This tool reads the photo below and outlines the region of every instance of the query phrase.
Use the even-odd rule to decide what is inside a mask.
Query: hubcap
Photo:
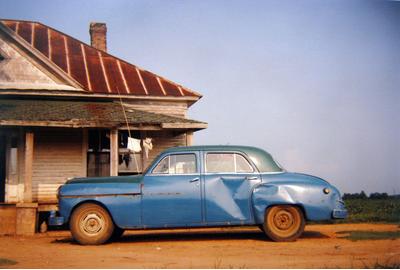
[[[298,232],[301,227],[301,217],[299,213],[296,208],[288,206],[275,206],[270,209],[267,219],[266,219],[267,225],[270,231],[276,236],[284,238],[290,237]]]
[[[105,224],[103,217],[97,213],[88,213],[88,214],[84,216],[81,220],[80,225],[81,230],[88,234],[93,235],[97,235],[104,227],[104,222]]]
[[[293,217],[290,212],[289,212],[282,210],[281,209],[274,217],[274,224],[278,229],[282,230],[286,230],[292,226],[293,222]]]

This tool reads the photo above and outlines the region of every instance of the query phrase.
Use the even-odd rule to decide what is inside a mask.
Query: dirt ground
[[[371,240],[353,241],[338,238],[338,232],[352,230],[397,231],[399,225],[377,224],[339,224],[337,225],[308,225],[302,237],[295,242],[285,243],[277,243],[269,241],[259,229],[254,227],[241,228],[191,229],[167,231],[163,230],[135,231],[128,231],[117,241],[101,246],[81,246],[72,241],[69,231],[54,231],[36,235],[31,237],[18,237],[8,236],[0,237],[0,258],[16,261],[15,265],[0,265],[0,268],[132,268],[359,268],[372,267],[376,264],[400,263],[400,239],[392,240]]]

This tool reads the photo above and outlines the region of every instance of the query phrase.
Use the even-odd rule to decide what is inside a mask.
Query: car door
[[[142,209],[143,225],[153,227],[166,227],[181,226],[196,223],[200,223],[202,219],[201,200],[200,175],[199,152],[187,152],[185,153],[173,153],[162,156],[148,172],[144,177],[142,191]]]
[[[242,224],[251,223],[253,219],[251,204],[251,196],[254,186],[261,182],[260,175],[256,169],[243,154],[230,152],[204,152],[205,169],[204,177],[205,191],[205,213],[207,223]]]

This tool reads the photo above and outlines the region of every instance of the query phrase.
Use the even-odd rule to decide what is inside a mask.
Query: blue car
[[[125,229],[180,228],[253,225],[258,225],[271,240],[278,241],[294,241],[303,233],[306,221],[327,220],[346,217],[347,213],[339,191],[325,180],[311,175],[288,172],[281,168],[268,152],[258,148],[245,146],[193,146],[171,148],[161,153],[142,175],[130,176],[83,178],[76,178],[61,186],[58,193],[59,203],[59,212],[53,212],[49,219],[49,225],[62,225],[68,223],[73,237],[78,243],[86,245],[101,244],[111,239],[122,235]]]

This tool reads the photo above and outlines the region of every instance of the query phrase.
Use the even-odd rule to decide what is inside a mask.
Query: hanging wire
[[[134,138],[130,136],[132,135],[131,134],[127,117],[126,113],[125,108],[123,105],[122,100],[118,86],[117,88],[116,86],[120,102],[121,107],[122,109],[126,124],[128,132],[128,134],[129,138]],[[136,168],[138,171],[138,163],[136,157],[135,151],[133,151],[133,155],[135,163]],[[127,140],[129,141],[129,139]]]

